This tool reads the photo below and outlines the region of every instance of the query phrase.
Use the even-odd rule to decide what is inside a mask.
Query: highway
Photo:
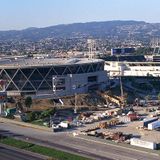
[[[31,152],[26,151],[22,150],[12,147],[6,145],[0,144],[0,160],[44,160],[48,158],[37,154],[32,155],[34,154]]]
[[[69,133],[55,133],[43,131],[31,128],[27,128],[23,126],[19,126],[14,124],[5,123],[1,123],[0,126],[0,133],[5,135],[12,136],[17,137],[15,138],[26,140],[30,142],[42,145],[59,149],[65,151],[73,153],[75,153],[98,160],[125,160],[123,159],[132,160],[159,160],[160,158],[158,155],[151,153],[135,150],[112,145],[100,143],[93,141],[82,139],[72,137]]]

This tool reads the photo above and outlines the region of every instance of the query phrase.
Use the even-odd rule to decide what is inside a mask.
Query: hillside
[[[114,38],[123,39],[129,37],[129,36],[137,40],[146,39],[157,36],[160,36],[160,23],[148,23],[141,21],[107,21],[105,22],[95,22],[81,23],[77,23],[65,25],[58,25],[49,27],[41,28],[30,28],[22,30],[1,31],[0,32],[0,41],[17,40],[38,41],[42,39],[51,38],[79,38],[83,37],[83,38],[87,37],[100,38]]]

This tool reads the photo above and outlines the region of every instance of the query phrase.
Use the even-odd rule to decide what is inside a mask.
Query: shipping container
[[[148,128],[149,130],[153,130],[160,127],[160,121],[156,121],[148,124]]]
[[[148,124],[154,122],[158,120],[158,117],[153,117],[155,118],[148,118],[143,120],[143,127],[144,127],[148,128]]]
[[[143,148],[154,149],[152,150],[157,149],[157,144],[153,142],[145,141],[138,138],[131,138],[130,140],[130,144],[134,146],[143,147]]]

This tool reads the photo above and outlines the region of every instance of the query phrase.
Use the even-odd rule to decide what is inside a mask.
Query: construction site
[[[16,62],[14,66],[8,62],[11,68],[7,69],[7,65],[2,66],[3,70],[1,74],[2,78],[6,78],[6,80],[1,80],[1,105],[0,113],[2,117],[11,119],[17,122],[23,122],[27,124],[32,124],[45,127],[51,129],[55,134],[59,134],[59,132],[66,132],[72,135],[80,136],[82,135],[87,138],[92,137],[106,141],[107,140],[118,143],[128,144],[151,149],[159,149],[160,139],[160,124],[159,120],[160,116],[159,99],[158,94],[159,88],[159,78],[149,77],[131,77],[125,76],[109,77],[107,72],[104,69],[104,61],[100,60],[87,60],[75,59],[63,61],[67,64],[64,67],[62,62],[55,65],[48,59],[43,58],[42,63],[38,60],[20,59],[17,61],[20,65],[19,69]],[[29,63],[31,67],[23,64],[23,62]],[[27,79],[27,71],[29,75]],[[34,62],[37,62],[36,67]],[[20,75],[21,81],[19,78]]]
[[[123,94],[123,98],[121,95],[117,96],[110,91],[102,92],[97,91],[97,92],[85,94],[80,94],[72,96],[63,97],[55,99],[33,99],[30,107],[26,107],[26,101],[27,97],[8,97],[8,102],[5,103],[5,116],[10,117],[9,115],[13,115],[13,119],[16,121],[22,121],[34,124],[43,126],[50,127],[58,134],[58,132],[70,132],[71,134],[80,135],[90,136],[106,140],[114,141],[115,142],[128,144],[133,143],[143,143],[138,141],[143,141],[151,145],[150,149],[159,149],[160,137],[159,138],[160,129],[159,131],[160,126],[159,119],[160,114],[159,101],[154,101],[154,103],[148,101],[144,101],[137,99],[131,104],[127,103],[127,95],[125,91]],[[148,119],[147,126],[145,121],[146,117]]]

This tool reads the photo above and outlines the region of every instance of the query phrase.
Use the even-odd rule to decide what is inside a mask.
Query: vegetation
[[[50,108],[52,109],[48,109],[42,112],[39,118],[41,119],[44,118],[49,117],[49,116],[54,114],[55,112],[55,108]]]
[[[25,106],[28,108],[30,108],[32,104],[32,98],[31,97],[27,97],[25,100]]]
[[[49,117],[52,115],[54,115],[56,109],[54,108],[50,108],[52,109],[48,109],[43,111],[36,111],[28,112],[26,115],[26,121],[31,122],[35,123],[33,124],[38,124],[42,125],[43,123],[42,122],[43,120],[42,119]]]
[[[9,114],[4,118],[13,119],[15,118],[13,114]]]
[[[41,146],[26,142],[19,140],[17,140],[13,138],[3,138],[5,139],[0,139],[0,143],[6,144],[12,146],[22,149],[23,149],[33,152],[41,154],[47,156],[60,160],[90,160],[87,158],[83,157],[69,153],[57,150],[52,148]]]
[[[23,109],[22,103],[21,102],[17,102],[16,105],[16,109],[22,111]]]
[[[31,112],[27,113],[27,118],[29,122],[39,119],[39,117],[40,113],[35,111],[33,112]]]
[[[30,123],[41,126],[44,126],[43,121],[42,119],[37,119],[39,120],[35,120]]]

